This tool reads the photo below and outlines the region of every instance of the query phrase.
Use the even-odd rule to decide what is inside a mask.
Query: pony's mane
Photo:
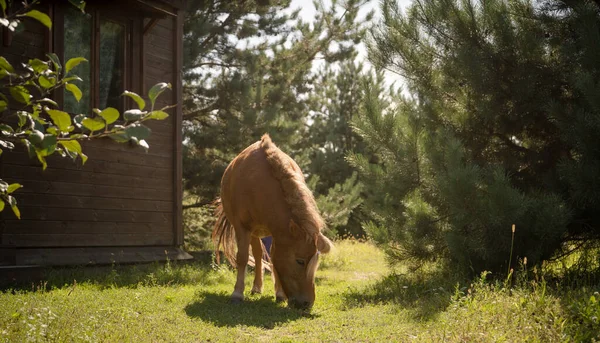
[[[303,176],[300,171],[295,171],[293,162],[290,157],[281,151],[271,140],[269,134],[264,134],[261,139],[260,146],[264,151],[274,177],[279,181],[283,190],[285,201],[290,208],[292,214],[292,218],[300,228],[306,231],[307,235],[312,238],[314,235],[319,233],[324,226],[324,222],[320,215],[312,193],[306,184]]]

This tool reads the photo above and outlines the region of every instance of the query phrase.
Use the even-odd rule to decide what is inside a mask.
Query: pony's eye
[[[296,259],[296,261],[299,265],[303,266],[305,265],[305,261],[301,259]]]

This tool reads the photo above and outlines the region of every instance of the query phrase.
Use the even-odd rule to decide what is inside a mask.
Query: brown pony
[[[237,280],[231,298],[234,303],[243,301],[245,271],[249,256],[249,246],[251,246],[255,262],[255,275],[252,292],[261,294],[263,285],[263,247],[260,238],[271,235],[273,239],[271,249],[272,273],[274,277],[276,298],[278,302],[287,299],[290,306],[307,309],[312,307],[315,297],[314,277],[318,265],[319,253],[327,253],[334,245],[320,232],[324,225],[311,192],[307,186],[299,166],[286,154],[276,147],[266,133],[261,139],[244,150],[231,162],[225,171],[221,183],[221,199],[216,212],[218,217],[212,235],[217,250],[222,246],[225,256],[237,269]]]

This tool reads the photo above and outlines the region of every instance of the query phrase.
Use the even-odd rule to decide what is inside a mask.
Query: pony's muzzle
[[[298,309],[303,310],[309,310],[313,307],[313,302],[306,300],[299,299],[293,298],[289,298],[288,301],[288,306]]]

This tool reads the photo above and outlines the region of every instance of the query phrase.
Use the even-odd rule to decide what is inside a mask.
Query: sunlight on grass
[[[412,274],[403,269],[389,270],[381,251],[371,244],[352,240],[336,241],[336,251],[322,257],[320,269],[317,273],[317,298],[311,314],[287,308],[284,304],[275,304],[272,278],[267,274],[263,295],[250,295],[251,277],[247,278],[247,298],[243,304],[231,304],[228,299],[236,277],[230,267],[213,265],[208,257],[192,263],[174,263],[94,268],[67,268],[53,270],[44,282],[0,292],[0,342],[69,342],[172,342],[197,341],[240,342],[342,342],[353,341],[376,342],[382,341],[437,342],[565,342],[598,340],[600,309],[598,288],[589,287],[573,288],[554,281],[550,284],[539,274],[522,274],[516,286],[510,287],[484,276],[480,280],[466,282],[428,267]]]

